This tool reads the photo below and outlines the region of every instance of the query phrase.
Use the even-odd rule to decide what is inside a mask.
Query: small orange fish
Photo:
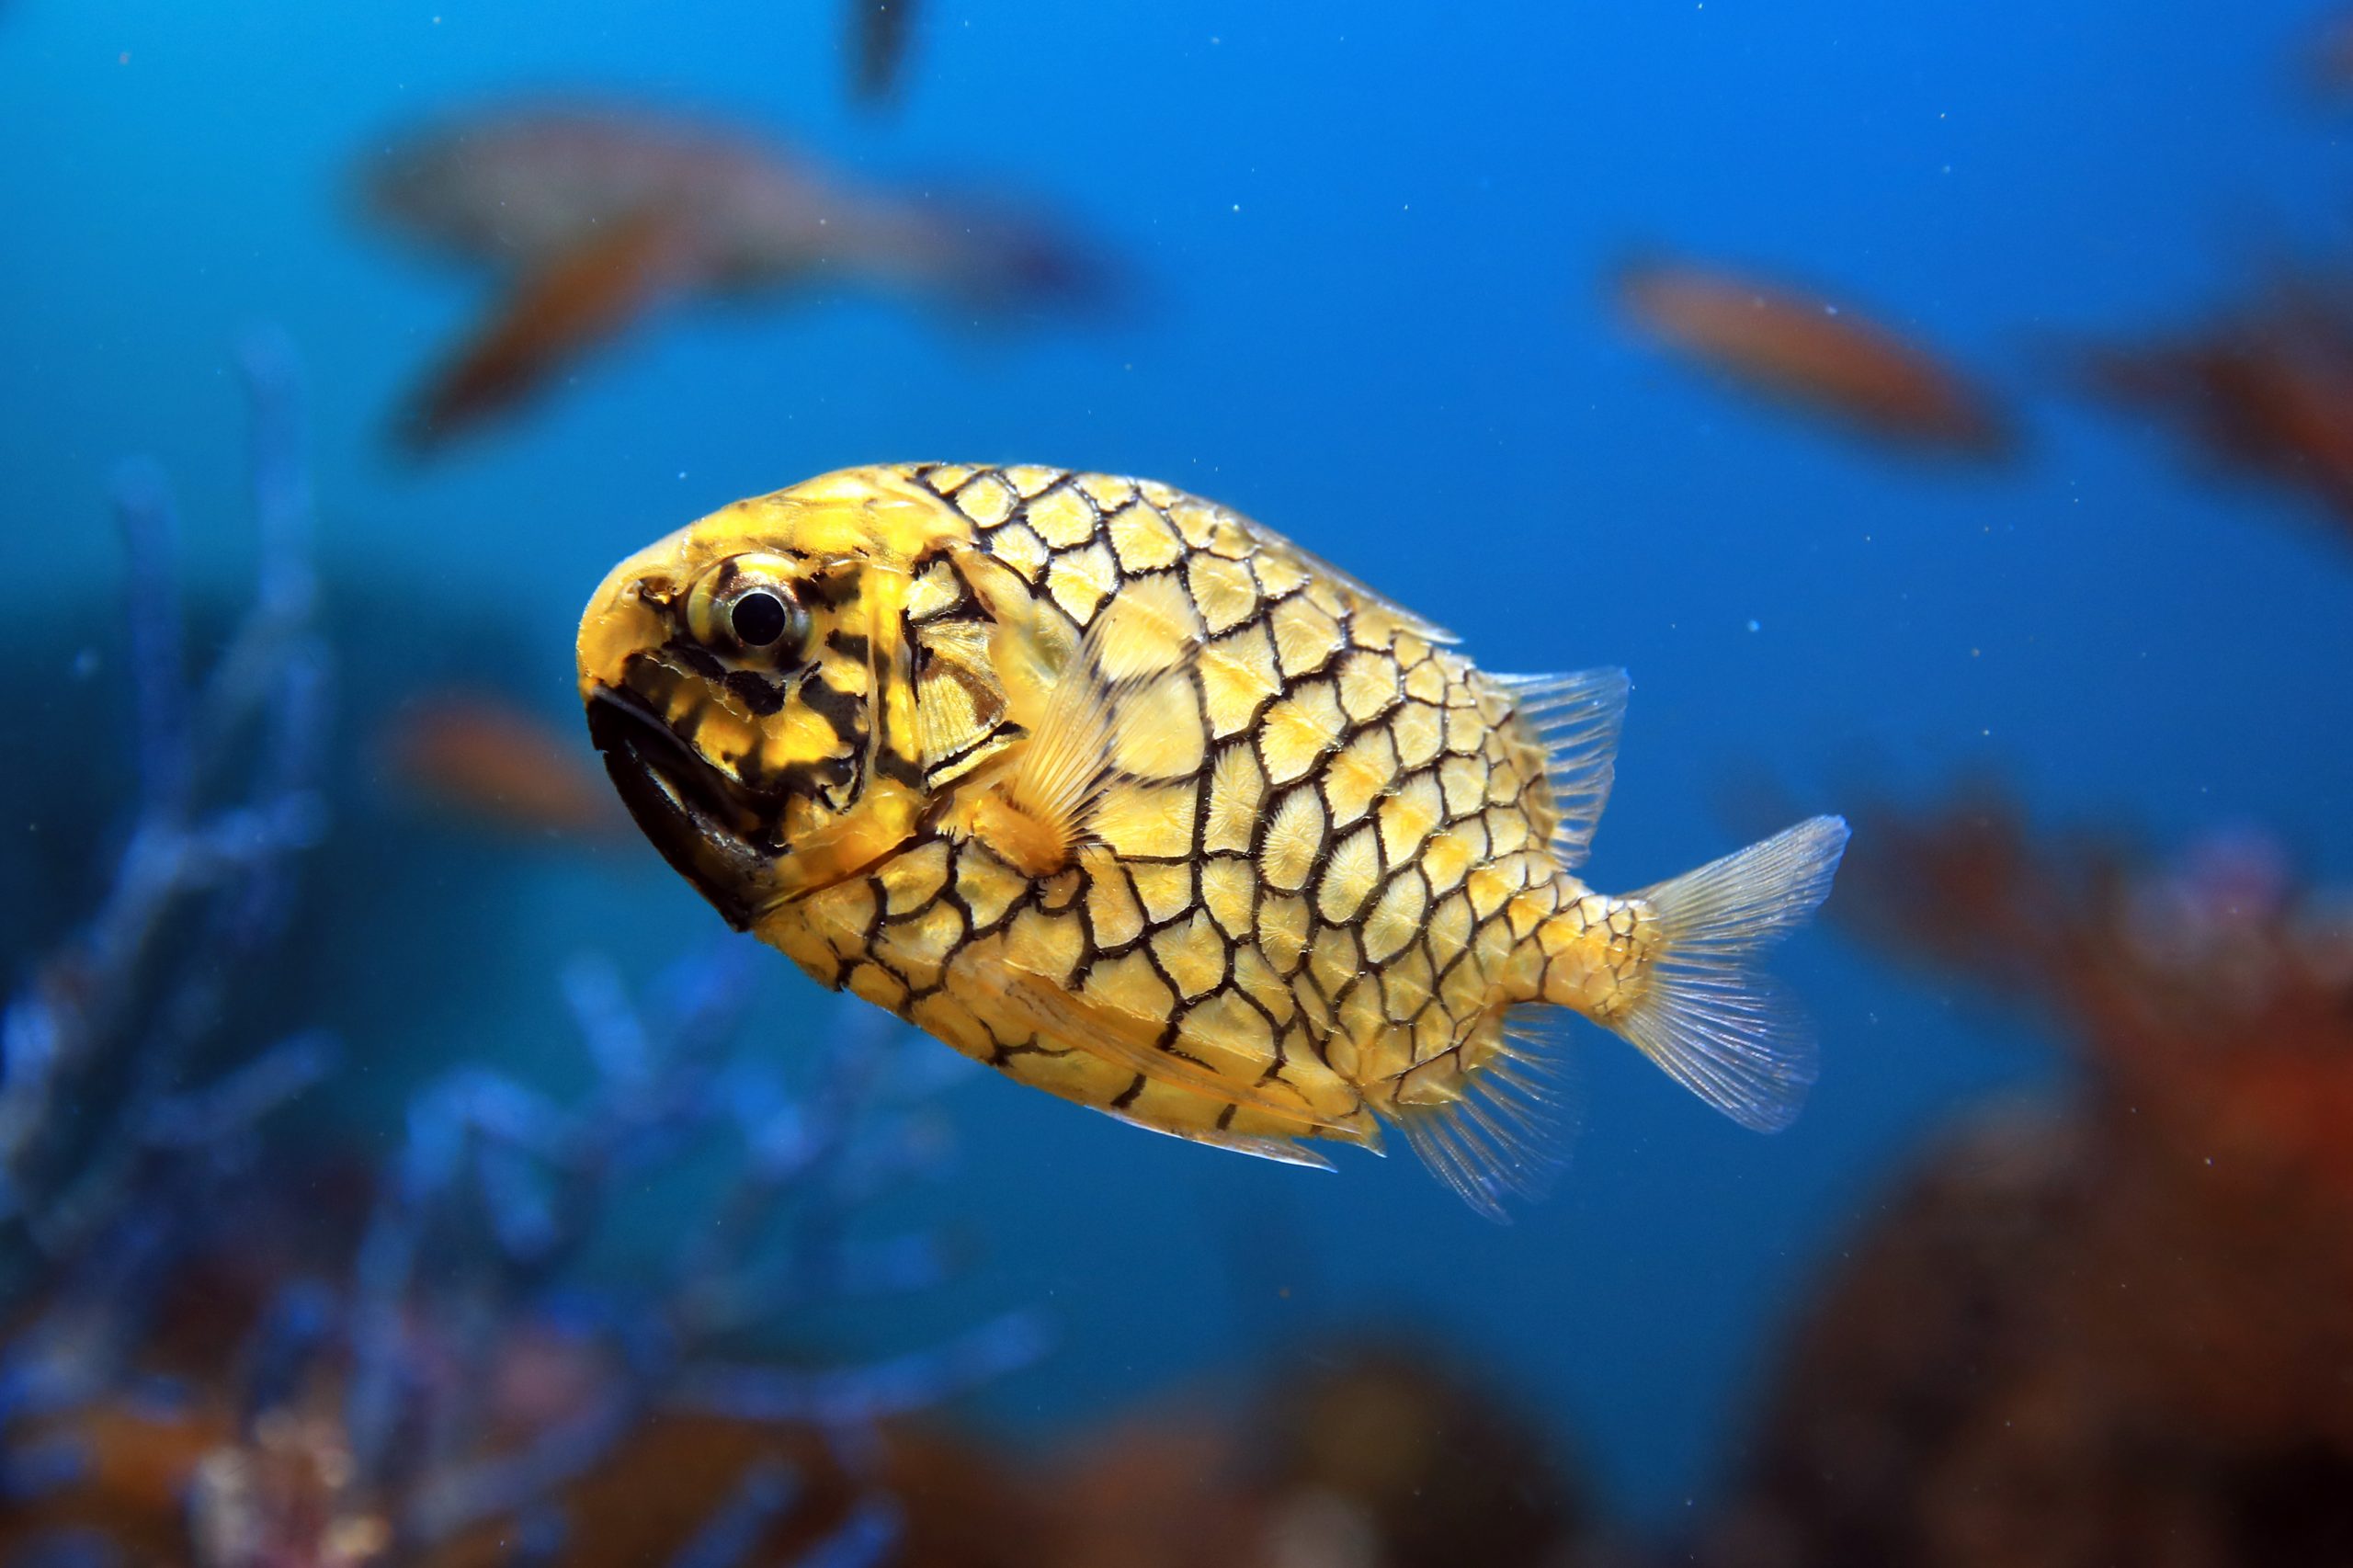
[[[577,747],[541,720],[501,699],[469,692],[447,691],[429,695],[404,708],[389,728],[384,749],[391,769],[409,794],[451,816],[507,833],[603,838],[624,834],[630,825],[599,772],[583,761]]]
[[[1886,327],[1815,296],[1693,265],[1645,262],[1624,267],[1615,282],[1618,304],[1644,335],[1779,402],[1826,415],[1862,434],[1903,447],[1987,460],[2005,455],[2010,443],[2004,422],[1985,397],[1937,358]]]

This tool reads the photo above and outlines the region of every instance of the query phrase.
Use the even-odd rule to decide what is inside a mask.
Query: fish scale
[[[1812,1074],[1802,1041],[1745,998],[1722,1014],[1727,965],[1819,901],[1845,831],[1827,818],[1752,849],[1762,881],[1728,860],[1626,898],[1596,893],[1573,874],[1605,798],[1625,683],[1620,671],[1529,680],[1483,673],[1445,631],[1227,507],[1152,482],[1034,466],[913,465],[847,471],[722,511],[617,568],[584,621],[580,660],[593,728],[640,823],[715,903],[827,985],[850,990],[1017,1080],[1166,1133],[1301,1163],[1323,1163],[1300,1139],[1377,1145],[1383,1120],[1401,1125],[1424,1160],[1483,1210],[1559,1157],[1542,1088],[1530,1077],[1549,1046],[1518,1022],[1549,1002],[1620,1028],[1694,1089],[1752,1123],[1772,1125]],[[789,598],[804,622],[789,653],[730,646],[725,607],[747,585]],[[611,716],[619,706],[684,741],[689,762]]]
[[[902,470],[956,506],[985,549],[1005,529],[1022,528],[1054,549],[1001,556],[1084,630],[1133,580],[1173,572],[1218,638],[1218,674],[1194,673],[1200,712],[1181,716],[1254,763],[1178,776],[1190,809],[1173,812],[1160,785],[1115,784],[1114,821],[1136,824],[1132,835],[1081,860],[1082,890],[1071,909],[1013,940],[1007,958],[1164,1023],[1166,1047],[1220,1073],[1296,1092],[1302,1109],[1332,1124],[1364,1128],[1362,1104],[1393,1099],[1409,1071],[1421,1096],[1449,1097],[1459,1073],[1495,1043],[1500,1004],[1533,995],[1524,974],[1513,996],[1507,962],[1491,973],[1472,933],[1435,951],[1416,934],[1396,939],[1400,903],[1470,902],[1461,886],[1431,886],[1421,862],[1432,842],[1461,846],[1440,855],[1442,880],[1459,884],[1456,864],[1490,863],[1476,923],[1506,928],[1506,897],[1551,874],[1524,855],[1490,858],[1492,842],[1547,839],[1554,815],[1542,778],[1541,746],[1506,723],[1457,724],[1446,739],[1445,710],[1509,712],[1472,665],[1376,606],[1359,631],[1360,589],[1317,575],[1305,561],[1226,509],[1156,486],[1048,470]],[[844,983],[1014,1076],[1173,1131],[1295,1134],[1298,1126],[1092,1056],[1043,1071],[1033,1038],[1006,1040],[942,986],[936,955],[915,975],[894,963],[887,932],[931,919],[932,902],[953,898],[947,878],[931,873],[924,908],[898,917],[870,940],[864,923],[814,916],[850,939],[800,958],[821,980]],[[1126,867],[1158,853],[1224,882],[1233,928],[1222,927],[1190,895],[1142,914]],[[1385,846],[1368,816],[1375,801],[1435,771],[1442,758],[1461,758],[1433,833]],[[1271,817],[1313,818],[1269,880],[1267,830],[1216,856],[1203,842],[1208,823],[1251,821],[1268,788],[1279,790]],[[864,889],[834,889],[818,898],[899,908],[922,852],[910,851],[878,867]],[[1307,898],[1304,934],[1263,946],[1261,903],[1283,885]],[[984,922],[960,909],[961,941],[1006,929],[1012,904]],[[1074,927],[1079,958],[1061,974],[1055,926]],[[1345,953],[1347,968],[1303,964],[1301,948]],[[1250,635],[1294,603],[1279,642]],[[1395,725],[1423,766],[1405,773]],[[1478,976],[1476,985],[1442,989],[1457,968]],[[967,843],[963,858],[995,860],[984,845]],[[1246,710],[1226,693],[1263,692]],[[1367,951],[1366,927],[1379,924],[1378,949]],[[999,861],[975,880],[1012,875]],[[1315,991],[1305,1016],[1293,992]]]

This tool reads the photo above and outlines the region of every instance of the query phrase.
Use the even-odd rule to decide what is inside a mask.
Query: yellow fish
[[[1824,897],[1847,835],[1843,820],[1819,817],[1687,875],[1620,897],[1576,880],[1609,788],[1629,680],[1620,669],[1524,678],[1481,672],[1446,632],[1231,509],[1157,483],[1040,467],[908,465],[847,470],[722,509],[620,563],[595,593],[578,635],[578,673],[592,737],[640,827],[729,921],[780,949],[824,984],[849,989],[1017,1080],[1159,1131],[1280,1160],[1327,1166],[1303,1139],[1377,1145],[1385,1120],[1474,1208],[1499,1218],[1505,1195],[1537,1192],[1564,1151],[1544,1071],[1563,1007],[1616,1030],[1698,1095],[1752,1128],[1786,1126],[1815,1074],[1811,1037],[1770,999],[1754,960]]]

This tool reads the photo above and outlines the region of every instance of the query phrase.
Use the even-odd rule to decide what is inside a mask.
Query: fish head
[[[927,803],[916,730],[915,654],[905,632],[912,565],[949,529],[953,515],[940,501],[885,471],[852,471],[722,508],[620,562],[594,594],[580,626],[577,671],[591,736],[623,801],[654,846],[735,926],[748,929],[792,901],[860,873],[915,834]]]

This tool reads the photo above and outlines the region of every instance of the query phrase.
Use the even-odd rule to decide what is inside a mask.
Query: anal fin
[[[1577,1098],[1561,1056],[1556,1010],[1516,1007],[1504,1020],[1502,1043],[1495,1055],[1467,1076],[1457,1097],[1438,1105],[1400,1105],[1395,1114],[1409,1146],[1430,1172],[1483,1217],[1502,1224],[1511,1221],[1506,1199],[1543,1198],[1567,1163],[1577,1124]]]

